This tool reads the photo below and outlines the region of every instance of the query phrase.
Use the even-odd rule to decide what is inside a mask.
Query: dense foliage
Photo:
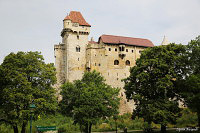
[[[55,96],[55,91],[52,85],[56,82],[55,71],[53,64],[45,64],[43,57],[39,52],[18,52],[17,54],[11,53],[7,56],[5,58],[3,62],[0,66],[0,108],[1,112],[0,117],[0,121],[10,125],[13,127],[15,133],[18,133],[18,127],[22,127],[21,132],[24,133],[27,124],[30,117],[30,110],[29,105],[33,103],[37,106],[34,110],[34,120],[40,115],[44,115],[55,112],[57,107],[57,102]]]
[[[94,71],[90,72],[85,72],[81,80],[74,81],[74,83],[65,83],[62,87],[62,91],[61,93],[63,97],[62,101],[60,103],[61,110],[65,115],[69,115],[73,116],[74,121],[80,125],[80,129],[86,133],[90,133],[92,125],[97,123],[97,122],[100,118],[109,117],[110,117],[118,113],[118,109],[119,101],[118,95],[119,89],[113,88],[105,83],[103,77],[98,72]]]
[[[165,130],[165,126],[169,123],[175,123],[177,118],[180,111],[178,104],[179,97],[178,94],[178,90],[175,86],[175,81],[178,79],[182,79],[185,67],[182,63],[184,59],[182,55],[185,53],[185,46],[181,45],[172,44],[165,46],[157,46],[144,50],[141,56],[137,61],[135,66],[130,70],[130,75],[125,81],[125,86],[126,94],[128,99],[132,99],[136,102],[136,107],[134,111],[133,116],[143,117],[145,121],[149,122],[149,126],[152,122],[159,124],[161,124],[162,130]]]
[[[182,79],[177,81],[177,86],[180,90],[180,94],[184,100],[185,104],[195,112],[197,112],[198,118],[198,125],[200,128],[200,37],[199,35],[196,39],[191,41],[187,46],[187,54],[186,52],[185,57],[186,61],[183,63],[185,64],[187,69],[187,73],[184,76],[186,77]]]

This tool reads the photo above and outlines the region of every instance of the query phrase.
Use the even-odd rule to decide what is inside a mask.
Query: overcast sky
[[[156,45],[160,45],[165,34],[170,42],[186,44],[192,39],[200,35],[200,0],[0,0],[0,63],[2,63],[5,56],[11,52],[24,51],[24,52],[31,51],[41,51],[47,63],[51,62],[54,63],[54,44],[61,42],[60,33],[62,29],[62,22],[65,16],[71,11],[80,11],[87,22],[92,26],[89,38],[93,36],[96,42],[99,36],[103,34],[116,35],[149,39]]]

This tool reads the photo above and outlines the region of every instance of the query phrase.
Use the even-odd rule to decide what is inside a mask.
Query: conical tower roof
[[[71,11],[70,14],[65,17],[64,20],[70,20],[74,23],[79,23],[79,25],[83,26],[87,26],[91,27],[91,25],[87,23],[80,12],[76,11]]]
[[[165,35],[161,44],[162,45],[168,45],[170,43]]]

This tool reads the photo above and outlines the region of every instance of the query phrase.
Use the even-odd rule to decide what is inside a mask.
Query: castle
[[[123,88],[124,84],[121,80],[129,76],[130,72],[129,73],[130,68],[136,64],[136,59],[140,57],[141,52],[148,47],[153,47],[154,45],[151,41],[147,39],[127,37],[118,36],[110,35],[103,35],[99,37],[98,42],[96,42],[92,39],[88,42],[88,35],[90,34],[90,30],[91,24],[87,23],[80,12],[72,11],[71,10],[70,14],[65,17],[63,21],[63,29],[61,32],[62,39],[62,43],[54,45],[55,59],[55,65],[57,73],[57,84],[58,86],[62,84],[66,81],[72,82],[73,80],[81,79],[85,70],[90,71],[95,70],[101,73],[101,74],[105,79],[107,84],[111,85],[113,87],[117,87],[121,88],[120,93],[121,98],[119,111],[121,115],[122,113],[132,112],[133,108],[133,101],[127,101]]]

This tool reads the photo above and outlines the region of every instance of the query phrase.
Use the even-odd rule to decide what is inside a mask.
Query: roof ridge
[[[129,45],[141,46],[148,47],[153,47],[154,45],[149,39],[139,38],[127,37],[121,36],[111,35],[107,35],[103,34],[99,39],[102,39],[103,43],[117,44],[121,44],[121,43]]]
[[[148,40],[151,41],[148,39],[142,38],[130,37],[123,36],[115,35],[109,35],[103,34],[102,37],[103,35],[108,36],[119,37],[128,38],[141,39]]]

